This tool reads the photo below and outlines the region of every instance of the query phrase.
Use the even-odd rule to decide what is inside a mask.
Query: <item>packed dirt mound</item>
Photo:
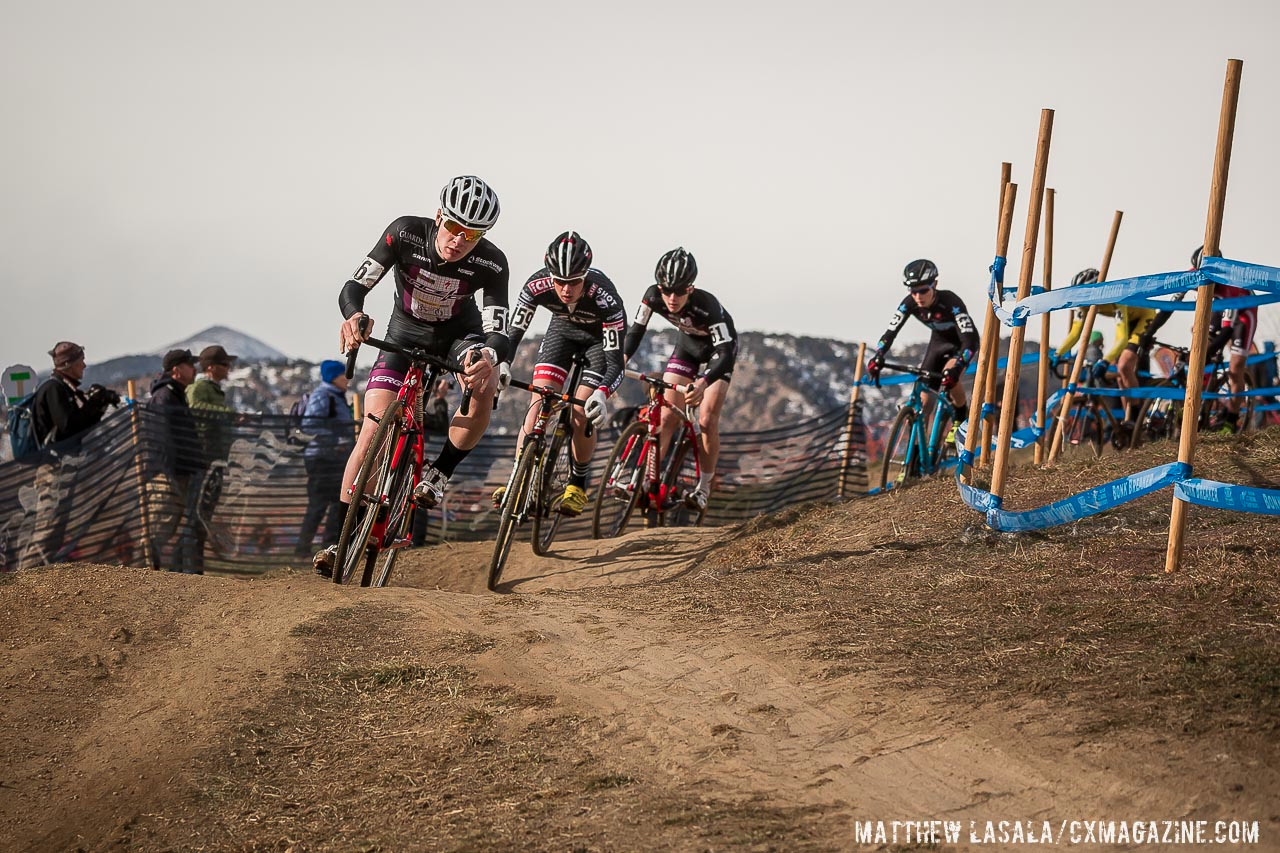
[[[290,570],[252,581],[87,565],[57,566],[2,578],[0,835],[11,849],[837,850],[858,847],[871,820],[871,847],[958,849],[996,820],[1071,833],[1071,821],[1206,821],[1255,828],[1259,850],[1280,846],[1280,619],[1280,533],[1257,517],[1194,510],[1184,572],[1170,577],[1159,570],[1167,492],[1067,528],[1020,536],[993,534],[957,502],[953,484],[936,480],[901,492],[839,505],[798,508],[733,529],[638,532],[611,543],[565,542],[553,558],[536,558],[519,542],[499,594],[482,589],[490,548],[482,543],[409,551],[389,590],[345,589]],[[1153,463],[1164,448],[1014,479],[1009,503],[1027,507]],[[1274,439],[1206,442],[1204,476],[1248,466],[1255,479],[1280,478]],[[875,821],[958,820],[959,838],[875,840]],[[1019,848],[1010,824],[982,849]]]

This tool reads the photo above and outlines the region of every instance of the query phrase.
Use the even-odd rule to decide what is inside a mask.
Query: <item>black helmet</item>
[[[1099,281],[1100,274],[1099,270],[1092,268],[1087,268],[1077,273],[1073,278],[1071,284],[1073,286],[1096,283]]]
[[[918,259],[907,264],[903,271],[904,285],[908,287],[917,287],[936,284],[938,273],[937,267],[932,261],[925,259]]]
[[[655,279],[660,289],[665,290],[683,289],[693,284],[697,274],[697,266],[693,255],[687,251],[682,246],[664,254],[659,260],[655,269]]]
[[[546,267],[552,278],[563,280],[579,279],[586,275],[592,260],[592,251],[587,241],[573,230],[564,232],[554,239],[548,247],[544,259]]]
[[[1203,253],[1203,245],[1195,249],[1191,256],[1192,269],[1196,270],[1200,269]]]

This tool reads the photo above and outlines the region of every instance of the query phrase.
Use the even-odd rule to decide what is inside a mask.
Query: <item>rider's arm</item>
[[[1073,313],[1072,325],[1067,337],[1059,347],[1055,350],[1055,356],[1060,357],[1066,355],[1079,340],[1083,331],[1085,314],[1087,309],[1079,308]]]
[[[505,256],[501,256],[501,263],[498,269],[483,286],[482,306],[483,326],[486,337],[486,345],[494,350],[497,362],[509,361],[514,354],[514,349],[510,344],[508,333],[508,306],[509,272]]]
[[[605,373],[601,385],[606,388],[609,395],[613,394],[622,381],[625,362],[623,351],[623,338],[627,327],[625,310],[618,302],[618,310],[602,320],[602,343],[606,365]]]
[[[890,325],[878,342],[877,349],[879,353],[887,353],[900,330],[908,317],[914,315],[914,303],[909,296],[901,302],[890,321]]]
[[[736,350],[736,332],[732,319],[717,301],[712,313],[708,318],[708,328],[714,349],[708,361],[706,370],[701,377],[709,385],[731,372],[734,366]]]
[[[367,294],[382,278],[398,256],[400,234],[409,224],[409,217],[401,217],[387,226],[384,234],[342,288],[339,295],[339,306],[344,319],[363,312],[364,301]]]
[[[651,285],[642,298],[638,306],[634,317],[626,335],[622,350],[624,363],[629,362],[637,350],[647,330],[647,323],[652,315],[651,300],[657,298],[658,290],[657,285]]]
[[[510,360],[514,360],[519,345],[527,331],[536,312],[537,307],[529,287],[529,281],[520,291],[515,308],[512,312],[508,332],[509,345],[508,354]]]

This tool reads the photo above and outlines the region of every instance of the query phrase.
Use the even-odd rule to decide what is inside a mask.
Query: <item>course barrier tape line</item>
[[[1175,484],[1174,489],[1177,498],[1196,505],[1220,509],[1270,515],[1280,515],[1280,490],[1263,489],[1230,484],[1197,478],[1189,478]]]
[[[1173,462],[1120,478],[1042,507],[1024,511],[1010,511],[1003,509],[1001,499],[984,490],[961,482],[958,471],[956,480],[962,500],[972,509],[984,513],[987,525],[1000,532],[1021,532],[1044,529],[1070,523],[1112,509],[1186,479],[1190,473],[1190,466],[1179,462]]]
[[[988,290],[988,298],[1001,322],[1008,326],[1024,326],[1029,317],[1060,309],[1115,303],[1130,305],[1138,304],[1163,310],[1190,310],[1195,304],[1153,301],[1151,297],[1168,296],[1193,290],[1208,283],[1226,284],[1253,290],[1261,290],[1265,293],[1214,300],[1214,308],[1244,307],[1280,301],[1280,269],[1218,257],[1205,257],[1199,270],[1157,274],[1069,287],[1030,295],[1010,305],[1001,298],[1003,277],[998,281],[994,272]]]

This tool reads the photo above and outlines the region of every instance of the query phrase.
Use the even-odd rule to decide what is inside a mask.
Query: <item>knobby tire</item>
[[[495,590],[508,557],[520,515],[529,497],[529,492],[534,486],[533,479],[540,449],[537,442],[530,442],[523,451],[510,486],[504,495],[494,552],[492,557],[487,580],[487,588],[491,591]]]
[[[920,460],[916,459],[915,445],[912,428],[917,418],[917,412],[911,408],[901,408],[897,414],[890,430],[881,471],[880,491],[903,485],[908,479],[920,476]]]
[[[538,492],[538,505],[533,508],[532,547],[535,554],[542,557],[548,554],[556,536],[563,517],[559,511],[560,500],[571,473],[570,458],[572,443],[572,424],[570,411],[566,408],[558,419],[541,467],[541,483]]]
[[[369,505],[361,523],[357,527],[358,507],[367,500],[365,493],[371,478],[379,488],[373,496],[380,501],[382,488],[389,485],[390,464],[401,429],[400,418],[403,403],[397,397],[387,408],[381,416],[378,426],[362,460],[354,482],[352,496],[339,539],[332,580],[336,584],[348,583],[358,566],[361,570],[362,585],[367,585],[376,556],[377,542],[374,555],[366,554],[370,534],[381,508],[377,501]]]
[[[614,444],[599,483],[593,511],[592,535],[595,539],[616,537],[624,530],[637,504],[641,490],[645,488],[643,480],[643,466],[645,459],[647,424],[636,420],[625,429]],[[632,489],[625,499],[614,492],[614,485],[628,486]]]

